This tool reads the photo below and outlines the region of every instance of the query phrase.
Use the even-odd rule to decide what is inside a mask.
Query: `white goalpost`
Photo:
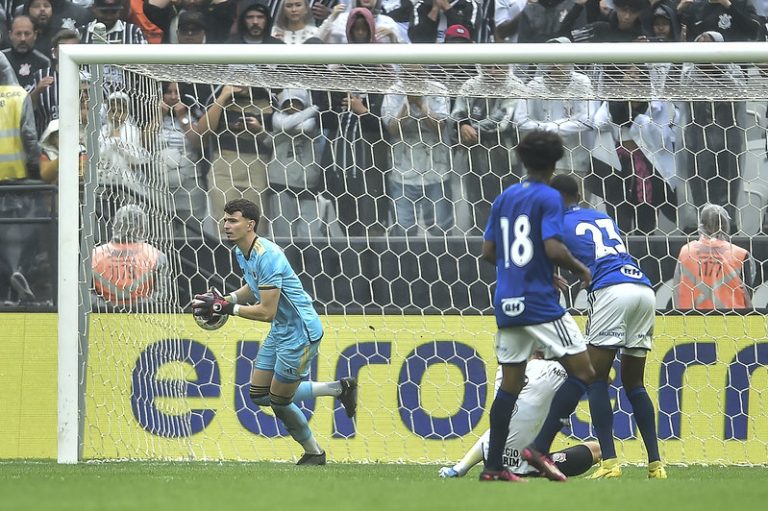
[[[360,382],[360,408],[354,421],[345,418],[336,402],[322,397],[303,408],[332,460],[432,463],[457,459],[486,429],[496,367],[492,342],[495,325],[490,301],[493,270],[477,262],[484,218],[494,194],[523,173],[512,151],[520,133],[536,128],[559,130],[570,145],[562,170],[579,176],[590,204],[622,217],[631,232],[629,249],[654,282],[658,308],[654,351],[648,358],[647,386],[657,408],[662,457],[672,463],[768,465],[768,347],[764,312],[768,304],[768,283],[761,270],[768,258],[768,245],[760,234],[768,200],[765,122],[768,99],[768,47],[763,43],[618,43],[614,44],[270,45],[266,50],[248,45],[63,45],[59,48],[60,148],[58,270],[58,462],[69,464],[91,459],[240,460],[288,459],[293,455],[291,443],[271,416],[250,404],[244,375],[269,327],[236,318],[216,333],[197,330],[186,309],[191,294],[211,285],[231,287],[240,279],[218,237],[217,211],[208,211],[205,218],[182,217],[173,191],[170,179],[159,111],[166,82],[183,82],[203,87],[232,85],[267,90],[261,110],[288,115],[296,100],[315,109],[312,123],[290,132],[288,122],[263,125],[249,143],[271,147],[257,178],[249,154],[237,153],[225,162],[232,174],[242,164],[249,184],[237,192],[246,197],[258,188],[268,224],[264,232],[284,248],[321,312],[326,332],[312,379],[331,380],[354,375]],[[103,130],[118,101],[132,116],[141,151],[115,142],[145,184],[143,236],[165,255],[168,286],[161,302],[116,305],[95,291],[90,259],[93,248],[108,241],[116,215],[103,202],[119,207],[133,202],[96,191],[104,182]],[[727,203],[734,222],[734,239],[757,259],[751,297],[755,310],[681,314],[672,307],[674,259],[697,225],[696,210],[702,197]],[[367,172],[377,173],[381,190],[349,191],[346,170],[339,170],[341,197],[328,188],[331,172],[347,154],[337,150],[341,127],[329,127],[327,118],[341,119],[358,93],[367,97],[367,116],[379,97]],[[213,195],[233,198],[221,180],[225,137],[241,141],[244,126],[232,124],[224,107],[221,132],[210,129],[199,135],[196,190],[212,205]],[[439,195],[412,199],[413,225],[404,225],[403,195],[393,191],[407,179],[393,177],[405,151],[412,160],[429,153]],[[656,203],[613,198],[639,188],[622,177],[625,140],[630,140],[659,178],[647,197],[674,192],[675,199]],[[642,462],[645,453],[618,382],[613,389],[619,456],[631,462]],[[384,203],[380,232],[367,225],[359,233],[344,223],[350,208],[377,208]],[[579,405],[564,444],[590,436],[587,406]],[[291,163],[274,171],[278,143],[291,145]],[[301,194],[285,198],[298,178],[312,194],[308,215]],[[568,307],[585,313],[587,299],[575,289],[564,300]],[[729,135],[722,148],[710,149],[711,124]],[[412,121],[416,135],[410,140],[396,127]],[[196,221],[196,233],[177,233],[177,225]],[[461,133],[462,125],[474,127],[474,142]],[[83,151],[89,156],[82,178],[78,174]],[[119,86],[108,85],[108,75],[122,77]],[[433,140],[422,134],[434,122]],[[716,172],[703,178],[707,164]]]

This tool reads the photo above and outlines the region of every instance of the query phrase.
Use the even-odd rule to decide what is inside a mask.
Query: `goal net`
[[[768,464],[768,348],[765,315],[768,289],[762,278],[768,250],[765,236],[768,175],[765,122],[768,85],[765,45],[717,45],[723,52],[703,51],[700,44],[547,45],[359,46],[273,47],[266,56],[238,47],[62,47],[61,159],[65,168],[76,168],[79,152],[88,155],[78,184],[73,171],[61,176],[59,310],[59,459],[63,462],[97,459],[292,460],[301,453],[267,409],[258,409],[247,396],[251,365],[270,326],[235,318],[215,332],[198,329],[188,309],[192,295],[214,286],[227,293],[243,282],[219,227],[225,201],[243,197],[260,203],[264,216],[257,232],[281,245],[321,315],[326,333],[310,377],[321,382],[356,376],[360,387],[358,417],[349,420],[337,399],[321,396],[301,404],[320,443],[333,461],[445,463],[459,458],[487,428],[496,372],[492,302],[494,268],[478,259],[492,199],[526,173],[513,151],[520,137],[535,128],[560,132],[567,149],[557,171],[577,176],[585,202],[615,217],[628,247],[652,282],[658,303],[653,352],[648,355],[646,385],[657,408],[661,455],[669,463]],[[680,293],[688,266],[676,264],[683,245],[698,238],[699,209],[707,202],[722,205],[730,216],[729,241],[749,252],[741,278],[749,292],[742,294],[709,288]],[[647,459],[617,367],[612,386],[618,457],[634,464]],[[593,438],[585,400],[557,440],[556,448]],[[575,283],[562,301],[584,325],[588,299]]]

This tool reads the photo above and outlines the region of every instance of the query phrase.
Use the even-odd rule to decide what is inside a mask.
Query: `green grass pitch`
[[[526,483],[478,483],[476,469],[463,479],[443,480],[437,477],[438,466],[366,464],[330,464],[324,467],[301,467],[280,463],[159,463],[155,462],[107,463],[86,463],[73,466],[61,466],[51,461],[27,462],[0,462],[0,510],[140,510],[144,511],[179,510],[189,511],[262,510],[289,511],[397,510],[532,511],[540,510],[648,511],[761,510],[768,509],[768,469],[739,467],[668,467],[669,480],[647,480],[645,468],[628,467],[620,480],[593,481],[574,477],[565,484],[537,480]]]

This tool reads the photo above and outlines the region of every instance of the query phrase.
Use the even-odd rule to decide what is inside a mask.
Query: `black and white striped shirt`
[[[34,109],[35,120],[37,131],[39,137],[44,132],[51,120],[59,119],[59,105],[58,90],[59,80],[58,71],[53,67],[39,70],[35,75],[34,80],[35,87],[44,78],[49,76],[53,78],[53,83],[41,91],[36,105]]]
[[[118,20],[112,27],[107,30],[106,37],[108,43],[115,44],[147,44],[147,41],[140,27],[134,24]],[[93,42],[93,27],[97,21],[95,20],[80,29],[81,35],[81,42],[88,44]]]

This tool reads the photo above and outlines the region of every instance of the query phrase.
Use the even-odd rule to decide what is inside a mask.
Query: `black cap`
[[[123,0],[94,0],[92,4],[94,8],[109,10],[122,10],[125,6]]]
[[[205,31],[207,28],[205,18],[201,12],[197,11],[185,10],[178,15],[178,30],[183,31]]]

